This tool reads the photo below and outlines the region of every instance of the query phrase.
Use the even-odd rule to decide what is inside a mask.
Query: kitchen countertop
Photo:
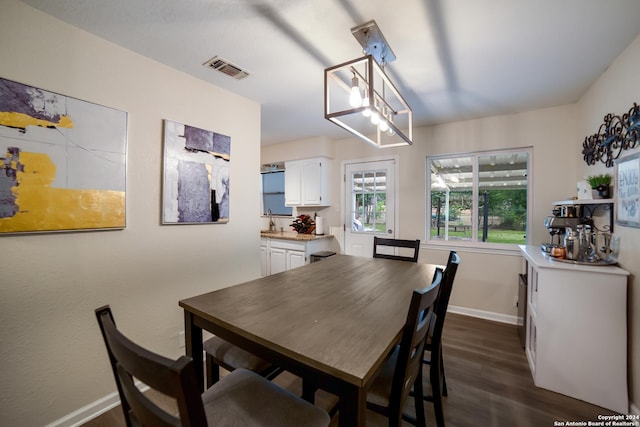
[[[288,240],[301,241],[307,241],[323,239],[332,238],[335,236],[328,234],[319,235],[313,234],[300,234],[294,231],[267,232],[261,231],[260,234],[261,238],[267,238]]]

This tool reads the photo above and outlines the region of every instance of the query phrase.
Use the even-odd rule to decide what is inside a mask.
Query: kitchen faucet
[[[271,209],[268,210],[269,220],[269,231],[275,231],[275,222],[274,222],[272,217],[272,213]]]

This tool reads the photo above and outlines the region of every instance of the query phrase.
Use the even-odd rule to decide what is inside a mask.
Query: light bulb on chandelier
[[[392,127],[389,126],[388,130],[386,131],[388,136],[394,136],[395,134],[395,132]]]
[[[377,124],[380,131],[385,132],[388,130],[387,115],[387,107],[383,105],[381,108],[381,115]]]
[[[379,122],[380,124],[380,117],[378,112],[376,111],[372,111],[371,113],[370,120],[373,125],[378,125]]]
[[[359,83],[358,79],[354,73],[349,101],[351,107],[356,108],[362,106],[363,100],[360,92]]]
[[[362,104],[365,108],[362,112],[363,116],[368,117],[370,117],[372,113],[371,109],[369,108],[370,106],[370,104],[368,96],[366,96],[366,92],[362,103]]]

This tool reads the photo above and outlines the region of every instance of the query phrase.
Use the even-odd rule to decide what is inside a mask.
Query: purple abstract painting
[[[164,120],[164,175],[162,208],[163,208],[163,224],[227,223],[229,219],[229,175],[230,153],[230,137],[218,133],[171,121]]]

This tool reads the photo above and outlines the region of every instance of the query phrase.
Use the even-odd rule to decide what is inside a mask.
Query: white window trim
[[[470,252],[493,253],[507,255],[520,254],[519,244],[502,244],[477,241],[478,225],[474,225],[472,233],[472,240],[435,240],[430,238],[431,230],[431,174],[430,163],[433,159],[459,157],[474,157],[473,190],[472,195],[473,211],[477,210],[478,196],[478,157],[496,154],[505,154],[517,152],[527,152],[528,156],[527,175],[527,215],[525,244],[529,244],[532,230],[532,222],[534,210],[533,201],[533,146],[515,148],[442,154],[425,157],[425,188],[427,192],[425,196],[425,227],[424,246],[433,249],[458,249]]]

